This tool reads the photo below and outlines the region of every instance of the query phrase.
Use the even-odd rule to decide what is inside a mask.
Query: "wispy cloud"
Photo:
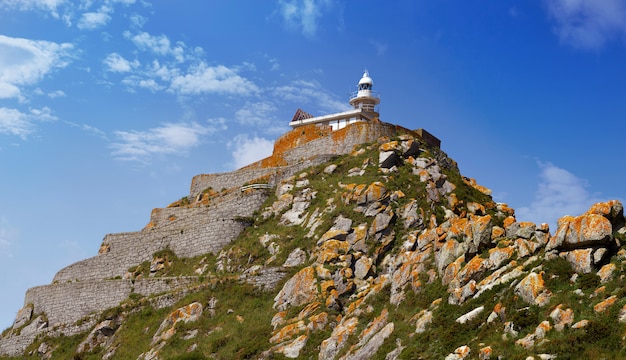
[[[58,8],[62,5],[66,3],[66,0],[4,0],[0,2],[0,8],[13,9],[11,10],[27,11],[36,10],[43,11],[50,14],[55,18],[59,18]]]
[[[259,92],[258,87],[251,81],[237,74],[235,70],[222,65],[210,66],[203,61],[190,67],[185,74],[181,74],[176,76],[171,80],[170,89],[178,93],[185,95],[190,95],[206,93],[231,94],[247,95]]]
[[[122,55],[118,53],[109,54],[103,63],[107,72],[128,73],[121,81],[132,93],[138,88],[148,89],[153,92],[166,91],[182,96],[209,94],[219,94],[252,95],[257,93],[260,89],[252,81],[240,75],[239,70],[248,70],[253,71],[256,67],[251,63],[244,63],[240,66],[228,67],[224,65],[208,65],[204,58],[204,51],[198,47],[190,49],[181,40],[174,44],[166,35],[152,35],[146,32],[132,34],[128,31],[124,33],[126,39],[130,40],[138,49],[149,56],[140,60],[129,61]]]
[[[599,195],[590,192],[588,182],[584,179],[578,177],[570,172],[551,163],[545,163],[539,162],[538,164],[541,170],[539,183],[531,204],[527,207],[518,208],[516,212],[516,218],[520,221],[531,221],[537,223],[548,223],[550,227],[555,229],[556,223],[559,218],[565,215],[579,215],[585,212],[592,204],[602,201],[606,201],[606,199],[601,199]]]
[[[135,161],[147,163],[151,156],[158,154],[184,154],[189,150],[201,144],[204,135],[212,134],[222,127],[215,124],[202,125],[194,122],[190,123],[168,123],[156,128],[149,129],[144,131],[130,130],[132,131],[115,131],[114,134],[118,141],[111,145],[114,157],[120,160]]]
[[[290,85],[280,86],[273,89],[274,95],[278,98],[304,105],[308,104],[315,105],[321,112],[326,113],[350,110],[351,108],[346,99],[339,99],[333,94],[324,89],[320,84],[314,81],[309,81],[299,80],[291,83]]]
[[[40,81],[51,72],[55,69],[67,66],[70,61],[74,47],[68,43],[64,43],[58,44],[53,42],[20,38],[16,38],[0,35],[0,99],[16,98],[21,100],[23,96],[22,87],[35,84]]]
[[[590,50],[601,48],[608,41],[626,36],[626,3],[622,0],[546,0],[549,13],[556,23],[555,30],[562,43],[578,48]]]
[[[80,124],[68,121],[64,122],[70,126],[81,130],[92,135],[94,135],[105,140],[109,139],[108,138],[105,132],[93,126],[86,124]]]
[[[235,118],[237,122],[243,125],[253,125],[260,126],[267,125],[273,122],[274,114],[277,110],[273,103],[266,101],[261,101],[263,102],[246,103],[243,108],[239,109],[235,114]]]
[[[0,134],[18,136],[24,140],[35,131],[35,122],[40,121],[53,121],[58,119],[53,115],[51,110],[47,107],[39,109],[30,109],[29,112],[22,112],[16,109],[0,107]]]
[[[91,12],[83,13],[78,22],[77,27],[82,30],[93,30],[105,26],[111,19],[110,13],[112,9],[104,7],[97,12]]]
[[[273,150],[273,141],[260,137],[255,136],[251,137],[246,134],[240,134],[233,138],[227,145],[229,149],[232,149],[232,155],[235,169],[240,168],[262,159],[271,155]]]
[[[105,58],[103,62],[107,68],[108,71],[114,72],[118,72],[122,73],[125,72],[129,72],[135,68],[139,66],[139,61],[135,60],[131,62],[123,57],[117,53],[111,53]]]
[[[318,27],[318,21],[324,12],[330,9],[332,4],[332,0],[281,0],[278,4],[278,13],[282,18],[286,25],[291,29],[300,29],[305,36],[311,37],[316,34]]]
[[[174,46],[166,35],[152,35],[146,32],[142,32],[134,35],[127,31],[123,35],[137,46],[137,48],[143,51],[148,51],[161,56],[169,55],[174,57],[178,62],[183,62],[185,59],[184,55],[185,53],[185,44],[182,42],[177,42]]]

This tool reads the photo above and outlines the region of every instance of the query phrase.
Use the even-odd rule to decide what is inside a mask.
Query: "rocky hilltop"
[[[342,359],[535,359],[625,358],[626,313],[625,222],[622,204],[617,201],[595,204],[584,214],[562,217],[553,231],[547,225],[516,221],[514,209],[492,200],[490,190],[461,175],[455,161],[449,158],[426,133],[376,121],[357,123],[336,131],[313,125],[297,128],[277,139],[272,156],[231,173],[199,175],[193,178],[189,195],[161,209],[153,210],[148,224],[141,231],[106,235],[97,255],[60,270],[51,284],[29,289],[13,325],[0,337],[0,358],[67,359],[270,359],[293,358]]]

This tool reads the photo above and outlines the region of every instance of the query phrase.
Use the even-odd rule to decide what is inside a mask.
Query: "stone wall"
[[[311,154],[309,157],[294,164],[279,167],[263,168],[255,167],[253,163],[248,167],[231,172],[214,174],[201,174],[193,177],[191,184],[189,198],[196,199],[205,189],[210,188],[216,191],[220,191],[223,189],[228,189],[237,188],[258,178],[266,177],[269,184],[277,184],[283,179],[293,175],[298,172],[306,168],[326,162],[335,155],[323,154]]]
[[[48,321],[48,326],[52,328],[64,324],[72,324],[92,313],[100,312],[106,309],[116,307],[133,292],[146,296],[157,294],[188,286],[198,281],[196,277],[177,278],[162,278],[127,280],[104,280],[84,281],[69,283],[60,283],[35,287],[28,290],[25,297],[25,304],[33,304],[33,315],[46,314]]]
[[[93,319],[86,320],[83,324],[76,324],[80,320],[87,319],[90,315],[97,314],[106,309],[117,307],[120,303],[128,298],[132,292],[147,296],[179,290],[183,290],[197,283],[198,277],[178,277],[174,278],[163,278],[128,280],[100,280],[47,285],[30,288],[26,293],[24,305],[33,304],[33,319],[40,315],[46,315],[48,322],[48,326],[38,331],[27,331],[23,330],[21,334],[0,339],[0,355],[17,356],[23,353],[37,335],[46,334],[71,336],[88,330],[95,324]]]
[[[357,145],[376,141],[380,136],[394,136],[397,132],[397,127],[390,124],[379,122],[358,122],[339,130],[333,132],[329,135],[311,141],[298,147],[285,151],[283,155],[284,159],[290,163],[294,163],[311,157],[315,155],[333,154],[338,155],[347,154],[351,152],[354,148]]]
[[[171,208],[166,211],[169,215],[173,216],[171,221],[167,221],[149,229],[136,232],[119,233],[106,235],[103,241],[103,247],[108,247],[108,251],[91,258],[83,260],[62,269],[55,275],[53,282],[59,283],[64,282],[104,279],[108,279],[124,276],[128,269],[145,261],[152,260],[152,253],[168,248],[181,257],[191,257],[207,253],[217,253],[227,244],[236,238],[247,225],[242,219],[251,216],[269,196],[265,190],[254,190],[245,194],[240,193],[228,200],[211,207],[177,208]]]

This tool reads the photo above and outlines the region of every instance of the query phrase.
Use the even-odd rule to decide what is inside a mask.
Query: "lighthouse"
[[[380,103],[380,97],[372,91],[373,85],[373,81],[369,74],[368,70],[366,68],[363,75],[358,84],[358,90],[352,94],[349,103],[356,109],[362,109],[365,111],[375,113],[375,106]]]
[[[296,112],[289,125],[293,128],[312,124],[323,127],[328,127],[333,131],[345,128],[347,126],[359,122],[367,122],[378,121],[379,114],[376,111],[376,107],[380,102],[380,97],[372,91],[373,81],[366,69],[357,86],[357,91],[351,94],[349,102],[353,109],[347,111],[319,116],[315,117],[299,109]]]

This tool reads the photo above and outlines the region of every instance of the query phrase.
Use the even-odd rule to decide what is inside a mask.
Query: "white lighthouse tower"
[[[354,93],[352,95],[349,102],[356,109],[362,109],[368,112],[375,112],[375,106],[380,103],[380,97],[372,91],[373,85],[373,81],[369,74],[368,70],[366,68],[363,75],[358,84],[358,90]]]

